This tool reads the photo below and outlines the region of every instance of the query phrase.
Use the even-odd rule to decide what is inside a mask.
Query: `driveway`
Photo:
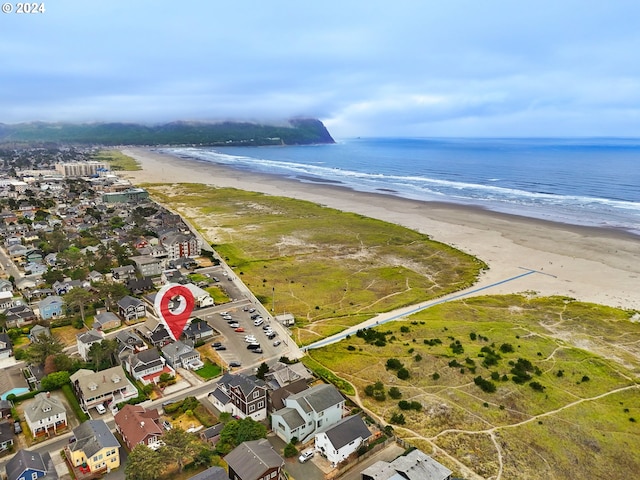
[[[268,435],[268,439],[275,451],[283,457],[285,461],[285,465],[284,467],[287,473],[296,480],[324,480],[326,475],[314,464],[313,459],[302,464],[298,461],[298,456],[291,458],[284,458],[283,453],[285,442],[275,435]]]

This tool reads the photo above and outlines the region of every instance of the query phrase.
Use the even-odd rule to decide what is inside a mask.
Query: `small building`
[[[93,344],[102,342],[104,338],[104,334],[98,330],[93,329],[86,332],[81,333],[76,335],[76,339],[78,353],[84,361],[89,361],[89,353],[90,349]]]
[[[117,302],[118,311],[121,318],[128,322],[137,320],[146,317],[146,309],[143,301],[137,298],[130,296],[125,296]]]
[[[234,416],[242,418],[250,417],[256,421],[264,420],[267,416],[267,389],[263,381],[258,379],[254,376],[249,376],[241,374],[235,374],[225,373],[221,378],[218,383],[215,390],[209,394],[210,401],[220,412],[227,412]]]
[[[195,304],[198,308],[202,308],[212,306],[216,305],[215,304],[213,299],[209,293],[203,289],[191,283],[187,283],[185,286],[192,294],[194,298]]]
[[[75,441],[68,444],[65,449],[66,457],[73,467],[80,469],[82,473],[98,474],[107,472],[120,466],[120,444],[105,422],[101,420],[87,420],[73,430]]]
[[[361,476],[362,480],[394,480],[398,479],[415,480],[451,480],[452,471],[419,450],[413,450],[407,454],[396,458],[393,462],[378,461],[361,472]]]
[[[41,300],[37,303],[40,316],[43,320],[47,320],[58,317],[62,316],[64,312],[63,308],[65,303],[62,297],[55,295],[51,295]]]
[[[162,347],[171,342],[172,338],[164,325],[155,318],[149,317],[145,322],[136,326],[136,330],[140,335],[148,340],[154,347]]]
[[[0,453],[8,450],[13,447],[14,443],[14,429],[12,423],[5,421],[0,421]]]
[[[136,265],[137,270],[142,277],[153,277],[160,276],[164,268],[164,262],[160,258],[149,255],[138,255],[140,256],[129,257]]]
[[[134,204],[141,203],[149,197],[149,193],[145,190],[141,188],[131,188],[126,190],[118,192],[110,192],[102,194],[102,201],[106,204],[127,203]]]
[[[132,354],[125,358],[123,362],[124,367],[136,380],[140,381],[145,385],[154,383],[158,383],[160,375],[164,373],[174,376],[175,372],[170,366],[166,365],[166,360],[159,353],[156,348],[144,350],[138,353]]]
[[[362,419],[359,415],[353,415],[343,419],[323,432],[316,433],[314,445],[316,450],[326,457],[329,462],[334,466],[345,460],[351,455],[355,453],[371,437],[371,433]]]
[[[157,409],[147,410],[140,406],[127,404],[118,412],[114,416],[116,430],[121,436],[128,450],[131,451],[136,445],[141,444],[153,449],[157,449],[161,445],[160,440],[164,432],[162,427],[159,413]]]
[[[215,446],[220,438],[220,434],[226,424],[220,423],[217,424],[200,431],[199,435],[202,440],[213,446]]]
[[[197,474],[189,478],[188,480],[229,480],[226,470],[220,467],[216,466],[212,466],[204,471]]]
[[[27,407],[23,410],[26,422],[34,438],[54,435],[67,427],[67,420],[66,409],[62,403],[48,392],[42,392],[37,394]]]
[[[97,313],[94,317],[93,329],[100,331],[106,331],[111,330],[117,328],[121,326],[121,321],[119,317],[112,312],[108,311],[102,311],[104,312]]]
[[[284,460],[273,448],[267,439],[262,439],[258,440],[244,442],[230,452],[225,456],[225,460],[229,467],[229,479],[238,480],[248,480],[279,479],[284,470]]]
[[[179,340],[168,344],[161,348],[162,355],[173,369],[183,368],[190,369],[196,369],[203,366],[200,356],[200,353],[190,345],[189,345]]]
[[[56,480],[58,477],[52,460],[49,453],[40,454],[38,451],[20,450],[7,462],[6,467],[7,480],[35,480],[39,479],[46,480]]]
[[[304,443],[318,431],[322,431],[339,422],[342,418],[345,403],[345,399],[333,385],[327,384],[321,384],[296,394],[291,395],[284,399],[285,407],[272,413],[271,422],[272,430],[288,444],[294,436]]]
[[[195,319],[184,329],[183,334],[187,339],[193,341],[194,343],[212,337],[214,334],[214,330],[207,322],[202,320],[196,321],[198,319]]]
[[[8,358],[13,355],[12,343],[8,334],[3,332],[4,333],[0,333],[0,359]]]

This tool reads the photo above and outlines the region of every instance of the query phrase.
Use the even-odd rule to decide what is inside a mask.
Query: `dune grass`
[[[198,228],[242,280],[268,309],[275,308],[275,313],[293,313],[301,330],[295,337],[302,345],[342,330],[382,312],[435,298],[471,285],[486,265],[477,259],[411,230],[399,226],[303,201],[226,188],[220,189],[203,185],[182,184],[178,185],[146,185],[153,197],[177,211]]]
[[[640,441],[640,407],[637,402],[640,361],[640,324],[630,322],[631,312],[559,298],[533,298],[512,295],[481,297],[439,305],[400,321],[378,326],[377,331],[386,332],[387,345],[375,346],[355,335],[342,342],[308,352],[311,358],[355,387],[364,406],[387,423],[393,414],[403,413],[406,423],[395,427],[399,434],[429,452],[435,445],[483,476],[497,475],[501,454],[504,469],[502,478],[631,478],[640,464],[640,454],[637,448],[629,448]],[[421,410],[399,410],[398,399],[375,400],[365,394],[365,387],[379,381],[384,384],[385,391],[395,386],[402,392],[401,400],[420,402]],[[534,368],[530,379],[520,384],[514,383],[512,370],[518,359],[528,360]],[[395,371],[385,368],[388,358],[398,359],[409,372],[409,379],[401,380]],[[486,393],[473,382],[479,376],[489,381],[495,371],[495,393]],[[495,365],[483,366],[487,347],[500,355]],[[533,381],[539,383],[544,391],[536,391],[530,386]],[[582,349],[581,345],[595,346],[595,352]],[[458,340],[462,351],[451,348]],[[490,437],[495,434],[498,448]]]
[[[111,170],[118,171],[138,171],[142,169],[139,163],[134,159],[124,154],[118,150],[101,150],[93,156],[92,160],[109,163]]]

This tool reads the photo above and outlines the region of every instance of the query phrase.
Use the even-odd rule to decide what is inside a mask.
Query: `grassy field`
[[[295,314],[297,325],[296,340],[301,344],[307,344],[358,323],[379,313],[438,297],[473,284],[479,273],[486,265],[477,259],[411,230],[392,224],[324,207],[308,202],[231,189],[218,189],[202,185],[146,185],[153,197],[170,206],[194,224],[245,283],[268,308],[275,306],[275,313],[289,312]]]
[[[111,170],[118,171],[134,171],[141,170],[139,163],[134,159],[117,150],[101,150],[91,159],[96,161],[108,163],[110,166]]]
[[[393,415],[403,414],[406,424],[393,426],[398,434],[429,454],[437,446],[446,453],[435,456],[460,474],[459,462],[483,477],[530,479],[547,478],[634,478],[640,467],[640,412],[638,380],[640,372],[640,324],[630,321],[632,312],[577,302],[564,298],[530,298],[515,295],[477,298],[440,305],[414,315],[405,321],[386,324],[377,328],[387,343],[376,347],[370,339],[353,336],[343,342],[309,352],[313,360],[355,386],[362,405],[389,424]],[[529,379],[519,384],[514,381],[514,368],[524,361],[530,362]],[[383,401],[364,392],[381,381],[385,397]],[[397,368],[388,368],[388,359],[398,360],[408,373],[408,378],[400,379]],[[495,392],[486,393],[475,382],[477,376],[494,384]],[[399,403],[402,399],[407,403],[415,402],[416,408],[402,410]],[[394,386],[402,397],[392,399],[388,391]],[[540,385],[538,392],[532,386],[533,381]]]

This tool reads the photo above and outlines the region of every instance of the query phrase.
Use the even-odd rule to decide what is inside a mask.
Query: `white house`
[[[372,434],[362,419],[359,415],[353,415],[343,419],[323,432],[316,433],[315,438],[315,450],[323,454],[332,465],[335,466],[346,459],[363,445]]]
[[[24,414],[26,422],[34,438],[57,433],[57,431],[66,427],[67,421],[66,410],[63,404],[57,398],[53,397],[47,392],[41,392],[36,395],[34,399],[24,410]]]
[[[202,308],[215,305],[214,301],[210,294],[203,289],[191,283],[186,283],[185,287],[189,289],[193,296],[195,301],[195,305],[199,308]]]
[[[78,352],[84,361],[89,361],[89,351],[91,347],[94,343],[100,343],[104,338],[104,333],[97,330],[93,329],[91,330],[77,335],[77,346]]]
[[[322,431],[339,422],[342,418],[345,403],[345,399],[333,385],[327,384],[322,384],[284,398],[284,407],[272,413],[272,430],[288,444],[294,436],[305,443],[307,439],[318,431]]]

